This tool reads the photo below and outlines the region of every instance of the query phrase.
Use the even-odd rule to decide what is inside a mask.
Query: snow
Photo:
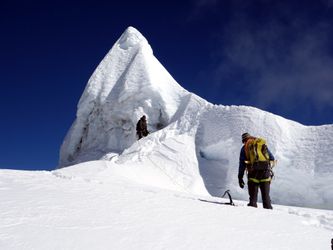
[[[115,44],[99,65],[89,80],[78,105],[77,117],[65,139],[61,149],[60,166],[66,166],[78,162],[97,159],[110,152],[120,153],[136,141],[135,133],[135,126],[140,117],[145,114],[149,122],[149,130],[153,132],[168,125],[173,118],[185,95],[189,95],[172,77],[164,68],[153,55],[152,49],[144,37],[134,28],[129,27]]]
[[[159,187],[175,190],[185,190],[194,194],[208,194],[219,197],[226,189],[231,189],[237,199],[248,200],[247,191],[238,188],[237,174],[239,154],[241,146],[241,133],[248,132],[259,137],[265,138],[270,149],[278,161],[272,187],[272,201],[276,204],[332,209],[333,205],[333,146],[331,142],[333,137],[333,125],[308,127],[273,114],[251,107],[214,105],[194,94],[187,91],[180,86],[154,56],[151,48],[144,36],[133,27],[129,27],[122,35],[105,57],[90,78],[78,105],[77,116],[61,147],[59,167],[62,167],[92,160],[111,160],[134,169],[150,168],[149,174],[160,175],[149,182]],[[147,117],[150,136],[137,142],[135,127],[138,120],[144,113]],[[129,170],[134,181],[138,175],[144,184],[147,178],[139,171]]]
[[[332,155],[333,145],[330,138],[333,138],[333,126],[329,125],[314,127],[307,127],[267,112],[249,107],[234,107],[215,106],[208,109],[202,117],[203,122],[197,134],[203,158],[202,167],[205,176],[211,180],[207,182],[210,193],[214,195],[221,193],[217,183],[225,182],[222,189],[228,188],[238,192],[237,198],[247,200],[247,193],[237,188],[237,175],[241,132],[249,131],[253,135],[266,138],[270,149],[278,161],[275,171],[275,178],[272,185],[271,196],[273,203],[291,205],[333,209],[333,180]]]
[[[79,101],[76,118],[65,138],[60,151],[59,169],[52,171],[26,171],[0,170],[0,229],[0,249],[245,249],[327,249],[333,236],[333,154],[333,125],[315,126],[306,126],[253,107],[214,105],[181,87],[154,56],[151,48],[144,36],[133,27],[129,27],[110,50],[92,75]],[[248,198],[247,189],[239,189],[237,177],[239,153],[241,146],[241,135],[245,132],[265,138],[271,151],[278,161],[271,187],[273,210],[256,209],[246,206]],[[147,115],[149,136],[137,141],[135,127],[141,115]],[[229,188],[237,207],[218,204],[227,200],[219,198]]]
[[[0,249],[22,250],[29,249],[151,249],[308,249],[329,249],[330,240],[333,235],[333,211],[275,205],[273,210],[258,209],[247,207],[244,201],[235,201],[235,207],[213,203],[227,200],[208,196],[198,196],[187,192],[173,191],[142,184],[126,176],[122,170],[124,166],[108,161],[93,161],[49,172],[4,170],[0,170],[0,193],[2,202],[0,208]],[[210,201],[205,202],[198,199]]]

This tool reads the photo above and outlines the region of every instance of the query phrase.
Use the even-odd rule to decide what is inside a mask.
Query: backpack
[[[251,169],[258,170],[268,170],[270,167],[270,160],[268,152],[268,150],[265,139],[261,138],[252,138],[248,139],[245,145],[245,152],[247,160],[246,162],[249,166]]]

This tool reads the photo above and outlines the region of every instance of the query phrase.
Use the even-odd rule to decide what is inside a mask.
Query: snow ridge
[[[145,38],[136,29],[129,27],[120,38],[105,57],[90,78],[78,105],[77,117],[65,139],[60,151],[60,166],[65,166],[84,161],[97,159],[109,152],[120,153],[136,141],[135,130],[136,121],[145,113],[149,121],[149,130],[153,132],[168,125],[176,112],[183,97],[188,94],[172,77],[164,68],[153,55],[152,50]]]
[[[135,182],[194,194],[220,196],[226,189],[230,189],[236,199],[248,200],[247,191],[239,188],[237,178],[239,153],[241,146],[241,134],[246,132],[266,139],[269,147],[278,161],[272,186],[272,195],[273,204],[281,204],[333,209],[333,143],[333,125],[317,126],[306,126],[273,114],[252,107],[213,105],[194,94],[187,91],[180,86],[154,56],[151,47],[141,33],[130,26],[122,35],[102,61],[90,78],[78,105],[77,116],[62,145],[60,155],[60,167],[93,160],[106,160],[113,163],[109,166],[118,170],[120,175]],[[148,119],[150,135],[137,142],[135,128],[136,123],[144,113]]]

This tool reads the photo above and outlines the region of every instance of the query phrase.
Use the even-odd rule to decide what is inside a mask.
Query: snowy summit
[[[243,106],[216,106],[187,91],[180,86],[154,56],[151,47],[141,33],[130,26],[122,35],[102,61],[90,78],[78,105],[77,117],[66,137],[61,149],[60,160],[60,167],[92,160],[111,160],[116,165],[138,165],[143,168],[152,168],[160,177],[149,180],[149,184],[200,194],[208,193],[214,196],[219,196],[227,189],[231,189],[236,198],[247,200],[247,194],[238,188],[237,176],[239,153],[241,146],[241,134],[247,132],[265,138],[278,161],[272,191],[273,203],[324,208],[333,208],[333,158],[332,151],[333,125],[308,127],[255,108]],[[135,127],[142,114],[147,116],[150,136],[137,142]],[[150,177],[144,176],[144,180]]]
[[[214,105],[181,87],[154,56],[151,48],[144,36],[133,27],[129,27],[121,36],[99,65],[91,77],[79,101],[76,119],[67,134],[60,150],[59,169],[52,171],[26,171],[0,170],[0,222],[0,249],[26,250],[31,249],[83,249],[257,249],[329,249],[333,235],[333,125],[317,126],[306,126],[254,107]],[[274,169],[275,175],[271,185],[271,195],[273,210],[247,207],[248,194],[246,189],[239,189],[237,176],[240,150],[242,145],[241,136],[245,132],[266,139],[268,146],[279,163]],[[149,135],[139,140],[136,136],[136,124],[144,114],[147,118]],[[223,205],[227,201],[220,197],[228,188],[237,206]]]
[[[135,124],[144,113],[149,117],[149,130],[153,132],[165,127],[172,122],[177,111],[181,107],[185,97],[191,94],[180,86],[164,68],[153,55],[152,49],[145,38],[134,27],[129,27],[122,35],[102,61],[91,77],[79,102],[76,120],[67,136],[61,149],[60,166],[66,166],[81,161],[96,159],[104,154],[111,152],[120,153],[125,149],[130,147],[136,140],[135,133]]]

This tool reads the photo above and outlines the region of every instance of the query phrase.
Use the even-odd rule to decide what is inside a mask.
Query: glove
[[[243,178],[239,178],[239,184],[240,188],[242,188],[243,189],[245,185],[244,180],[243,182]]]

